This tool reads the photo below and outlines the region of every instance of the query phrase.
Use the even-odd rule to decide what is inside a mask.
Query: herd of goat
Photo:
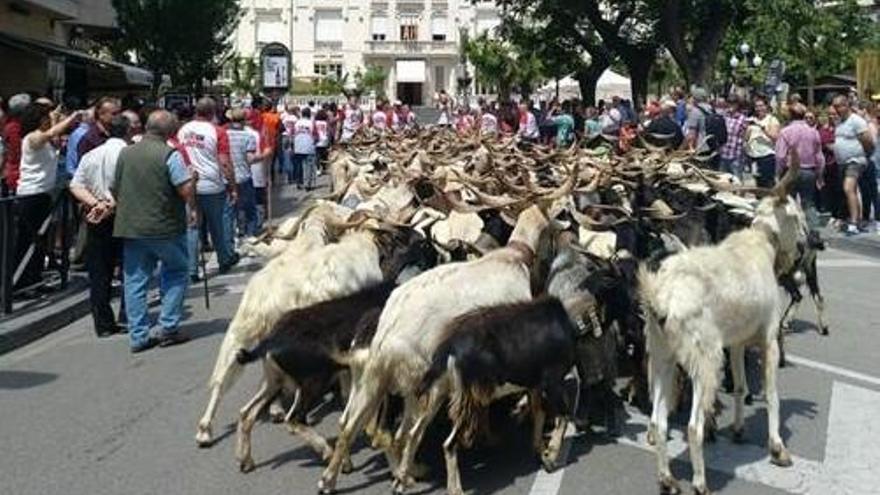
[[[448,494],[463,494],[456,450],[477,443],[488,428],[488,408],[502,397],[512,398],[518,416],[531,418],[533,448],[547,471],[556,468],[569,419],[582,426],[588,413],[573,403],[598,405],[609,429],[615,428],[618,368],[627,368],[632,380],[624,393],[632,401],[640,395],[653,406],[649,439],[656,447],[660,485],[665,494],[679,492],[666,453],[667,415],[679,405],[680,373],[693,384],[688,434],[695,492],[707,494],[702,445],[725,368],[729,366],[735,403],[734,438],[741,441],[746,390],[744,356],[747,345],[760,349],[768,412],[770,461],[784,467],[792,462],[779,433],[779,403],[776,384],[783,330],[794,311],[782,308],[780,285],[799,303],[801,285],[806,281],[816,306],[821,331],[827,334],[816,276],[816,251],[823,246],[808,230],[797,200],[789,197],[799,166],[796,154],[789,157],[788,171],[773,191],[744,187],[729,176],[704,170],[696,156],[646,146],[621,157],[586,148],[554,149],[519,145],[512,139],[461,138],[445,130],[428,130],[401,136],[363,136],[330,158],[332,193],[264,235],[250,250],[268,261],[251,278],[223,340],[209,384],[210,397],[195,438],[201,447],[212,445],[212,423],[222,396],[247,364],[261,360],[264,375],[258,393],[239,412],[236,454],[242,472],[252,470],[251,431],[265,409],[314,449],[327,466],[318,484],[321,493],[333,493],[340,470],[351,471],[349,449],[362,429],[389,460],[395,493],[403,493],[420,474],[414,458],[429,424],[444,407],[451,425],[444,446]],[[346,403],[334,445],[313,429],[307,416],[332,391]],[[575,399],[564,384],[575,369],[580,387]]]

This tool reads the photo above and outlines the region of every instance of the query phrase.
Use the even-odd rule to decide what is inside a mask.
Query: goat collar
[[[519,241],[511,241],[507,243],[507,247],[519,252],[522,258],[522,262],[528,267],[531,268],[534,263],[536,254],[534,250],[529,246],[523,242]]]
[[[751,227],[764,234],[773,251],[774,265],[774,270],[777,277],[781,275],[785,270],[782,265],[783,263],[780,258],[781,248],[781,244],[779,236],[770,226],[756,221]]]

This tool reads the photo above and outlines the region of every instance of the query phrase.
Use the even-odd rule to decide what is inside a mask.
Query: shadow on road
[[[0,389],[17,390],[26,389],[40,386],[53,381],[58,378],[59,375],[47,373],[20,371],[0,371]]]
[[[207,321],[203,321],[183,324],[182,329],[187,336],[192,340],[196,340],[218,334],[225,333],[227,329],[230,320],[226,318],[220,318]]]

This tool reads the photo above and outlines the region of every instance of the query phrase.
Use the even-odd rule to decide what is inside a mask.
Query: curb
[[[51,303],[54,310],[47,312],[45,316],[34,319],[10,331],[0,334],[0,356],[29,344],[61,329],[90,313],[90,303],[88,289]],[[13,323],[20,317],[7,320],[4,324]]]

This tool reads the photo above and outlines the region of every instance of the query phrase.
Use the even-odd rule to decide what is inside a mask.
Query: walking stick
[[[208,280],[208,275],[206,263],[206,259],[202,245],[201,234],[202,221],[203,215],[199,214],[198,209],[196,212],[198,220],[196,223],[197,246],[199,261],[201,268],[203,277],[202,277],[204,293],[205,310],[210,310],[210,300]]]
[[[208,281],[208,274],[206,264],[206,260],[202,248],[201,243],[201,239],[198,244],[200,261],[201,266],[203,274],[203,278],[204,298],[206,311],[210,309],[210,301]]]

